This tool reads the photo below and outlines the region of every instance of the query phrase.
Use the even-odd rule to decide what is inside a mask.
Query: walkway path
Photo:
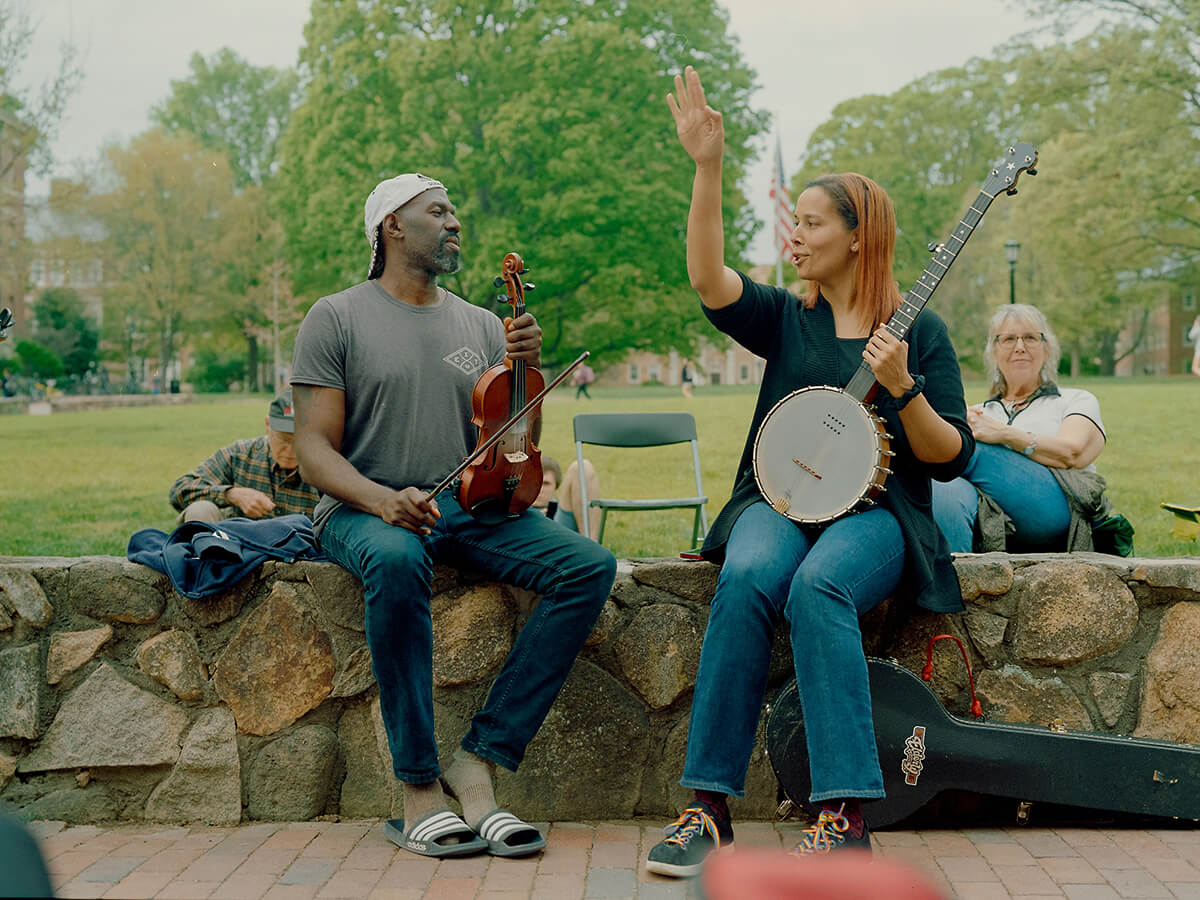
[[[60,897],[255,900],[263,898],[367,898],[383,900],[587,900],[595,899],[680,900],[693,896],[688,884],[646,873],[643,864],[647,850],[660,839],[662,823],[643,821],[592,824],[556,823],[548,827],[549,845],[544,854],[525,860],[501,860],[485,856],[438,862],[398,850],[385,839],[380,821],[259,823],[226,828],[140,825],[67,826],[59,822],[33,822]],[[951,896],[962,900],[1160,898],[1200,900],[1200,829],[1029,828],[893,831],[875,834],[877,851],[910,862],[926,873]],[[801,824],[740,823],[736,825],[738,846],[790,848],[796,840]]]

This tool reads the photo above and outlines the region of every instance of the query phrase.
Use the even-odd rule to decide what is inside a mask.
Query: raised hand
[[[667,95],[667,102],[676,124],[677,135],[686,152],[697,164],[714,163],[720,160],[723,152],[724,138],[722,115],[707,105],[705,93],[698,74],[692,66],[687,66],[682,77],[677,75],[674,79],[676,93]]]

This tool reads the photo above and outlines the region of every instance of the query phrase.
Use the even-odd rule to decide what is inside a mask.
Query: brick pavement
[[[694,895],[689,884],[645,872],[644,856],[661,835],[661,822],[557,823],[548,826],[549,845],[542,855],[518,861],[483,857],[436,861],[398,850],[384,838],[381,821],[255,823],[232,827],[180,827],[155,825],[67,826],[60,822],[34,822],[59,897],[185,900],[274,900],[278,898],[369,898],[376,900],[685,900]],[[877,852],[902,860],[925,872],[949,896],[964,900],[1166,898],[1200,900],[1200,829],[1015,827],[881,832],[875,835]],[[738,847],[788,848],[796,842],[801,823],[742,823],[736,825]]]

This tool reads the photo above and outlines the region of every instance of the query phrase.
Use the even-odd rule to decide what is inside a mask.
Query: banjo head
[[[865,406],[838,388],[822,386],[799,389],[780,400],[766,415],[754,442],[753,459],[755,478],[762,495],[777,511],[796,522],[808,524],[827,523],[845,514],[878,491],[887,472],[881,465],[887,450],[884,433],[877,419]]]

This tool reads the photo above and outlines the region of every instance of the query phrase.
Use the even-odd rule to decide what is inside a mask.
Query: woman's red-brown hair
[[[809,182],[805,187],[819,187],[828,193],[839,215],[849,230],[857,230],[859,245],[855,292],[851,300],[851,309],[861,303],[865,305],[864,311],[870,318],[872,331],[879,325],[887,321],[900,305],[901,297],[893,275],[896,223],[893,205],[886,191],[871,179],[856,173],[825,174]],[[810,309],[815,305],[819,289],[819,283],[809,281],[804,303]]]

